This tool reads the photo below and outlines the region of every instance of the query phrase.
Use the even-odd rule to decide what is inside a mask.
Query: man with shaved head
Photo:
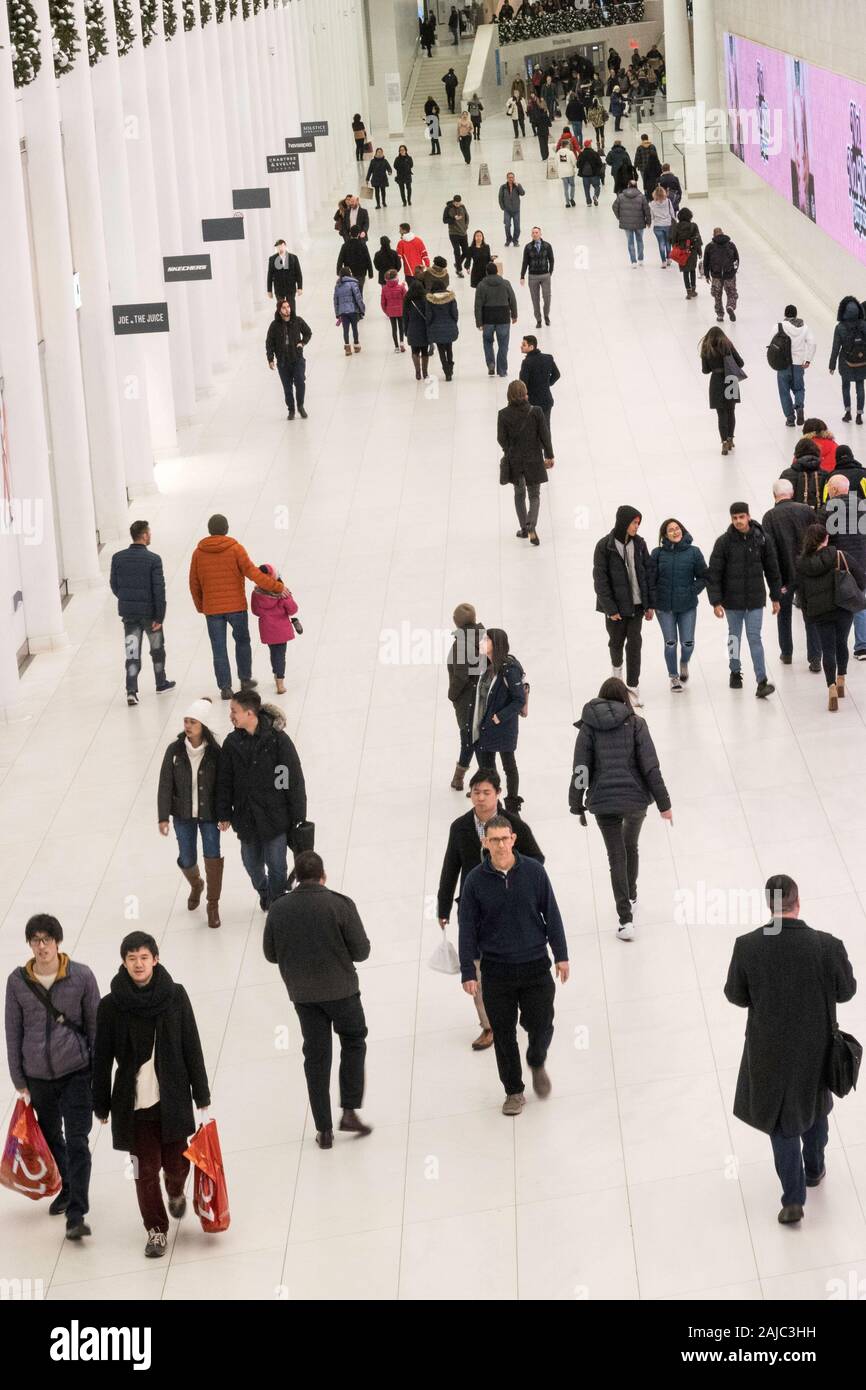
[[[825,491],[825,505],[816,512],[816,520],[823,522],[827,529],[830,543],[862,569],[866,569],[866,500],[859,489],[850,491],[850,479],[844,472],[839,474],[834,473],[829,475]],[[857,660],[866,660],[866,610],[854,614],[854,655]]]
[[[777,621],[781,664],[792,664],[793,649],[792,618],[795,577],[795,559],[800,552],[806,527],[816,519],[813,509],[804,503],[795,502],[793,485],[789,479],[781,478],[773,483],[774,506],[764,514],[761,525],[775,543],[782,580],[782,587]],[[807,654],[810,672],[821,671],[821,658],[820,643],[814,630],[806,624]]]

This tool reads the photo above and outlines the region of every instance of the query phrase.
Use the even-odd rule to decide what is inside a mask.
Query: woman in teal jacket
[[[665,659],[672,691],[681,691],[689,676],[688,665],[693,653],[698,599],[706,584],[708,569],[702,553],[681,523],[673,517],[662,523],[659,535],[659,546],[653,550],[650,557],[655,582],[656,598],[655,610],[665,641]],[[678,667],[677,642],[678,638],[680,647]]]

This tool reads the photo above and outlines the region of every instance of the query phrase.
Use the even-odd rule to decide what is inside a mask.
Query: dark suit
[[[298,290],[303,288],[303,278],[300,263],[297,257],[291,253],[286,253],[287,267],[278,269],[275,265],[277,258],[276,254],[270,256],[268,263],[267,282],[267,292],[274,295],[277,300],[288,299],[294,314],[295,302],[295,297]]]
[[[369,212],[364,206],[359,204],[357,211],[357,217],[354,225],[358,227],[360,236],[367,237],[369,230]],[[340,233],[344,240],[348,240],[352,224],[350,220],[351,210],[347,208],[342,217],[339,228]]]
[[[541,408],[550,430],[550,416],[554,403],[550,387],[559,380],[561,374],[551,354],[545,353],[536,348],[524,355],[520,373],[520,380],[526,383],[530,405],[535,405]]]

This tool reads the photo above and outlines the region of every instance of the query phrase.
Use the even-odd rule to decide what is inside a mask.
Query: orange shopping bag
[[[184,1154],[194,1165],[194,1180],[193,1207],[201,1222],[202,1228],[205,1232],[218,1233],[227,1230],[230,1223],[230,1215],[224,1169],[215,1119],[211,1119],[197,1130]]]
[[[11,1120],[0,1165],[0,1184],[34,1200],[58,1194],[62,1185],[60,1172],[37,1121],[32,1105],[27,1105],[22,1099],[18,1099]]]

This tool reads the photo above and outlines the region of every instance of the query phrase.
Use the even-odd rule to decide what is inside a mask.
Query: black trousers
[[[458,141],[464,160],[468,165],[471,161],[471,156],[472,134],[464,136],[460,136]]]
[[[450,376],[453,370],[453,345],[450,343],[437,343],[436,345],[441,365],[446,376]]]
[[[397,185],[400,192],[403,205],[411,205],[412,179],[409,179],[405,181],[397,180]]]
[[[38,1121],[61,1175],[63,1195],[68,1196],[67,1221],[74,1224],[83,1219],[88,1212],[91,1165],[89,1138],[93,1117],[90,1068],[84,1068],[56,1079],[27,1078],[27,1085]]]
[[[340,1105],[345,1109],[359,1109],[363,1101],[367,1027],[359,993],[339,1000],[294,1005],[304,1038],[303,1054],[308,1093],[316,1130],[322,1132],[333,1128],[330,1099],[330,1082],[333,1044],[332,1029],[339,1036],[341,1051],[339,1074]]]
[[[525,137],[526,133],[525,126],[525,120],[512,120],[514,137],[518,138],[518,132],[521,137]],[[519,126],[519,132],[518,131],[518,124]]]
[[[618,668],[622,666],[624,649],[626,656],[626,684],[632,688],[638,686],[641,669],[642,631],[644,616],[644,609],[639,607],[631,617],[621,617],[618,622],[606,617],[606,625],[609,641],[609,649],[612,666]]]
[[[730,401],[716,409],[720,437],[722,441],[733,439],[735,426],[735,412],[736,402]]]
[[[455,100],[456,88],[451,89],[446,89],[447,102],[448,106],[448,110],[451,114],[455,112]]]
[[[619,919],[621,924],[632,920],[631,898],[636,896],[639,865],[638,840],[646,815],[646,809],[620,814],[598,814],[596,819],[604,840],[607,853],[612,887]]]
[[[519,773],[514,752],[501,752],[502,765],[506,778],[506,799],[517,798],[519,791]],[[479,768],[495,769],[497,753],[493,751],[475,748]]]
[[[390,321],[392,336],[395,348],[396,348],[403,342],[404,334],[404,330],[402,317],[396,316],[392,316]]]
[[[837,608],[819,620],[807,623],[807,634],[810,627],[820,643],[823,669],[828,687],[835,683],[837,674],[847,675],[849,655],[848,640],[853,620],[853,614],[841,608]]]
[[[450,238],[455,267],[458,272],[462,271],[465,258],[468,251],[468,239],[466,235],[458,236],[451,235]]]
[[[532,1069],[543,1066],[553,1037],[555,985],[547,958],[523,964],[506,964],[481,958],[481,980],[484,1003],[494,1035],[494,1047],[499,1076],[506,1095],[523,1093],[524,1086],[517,1034],[518,1021],[528,1034],[527,1063]]]
[[[695,267],[689,268],[684,266],[682,273],[686,290],[694,290],[696,287],[696,271]]]

